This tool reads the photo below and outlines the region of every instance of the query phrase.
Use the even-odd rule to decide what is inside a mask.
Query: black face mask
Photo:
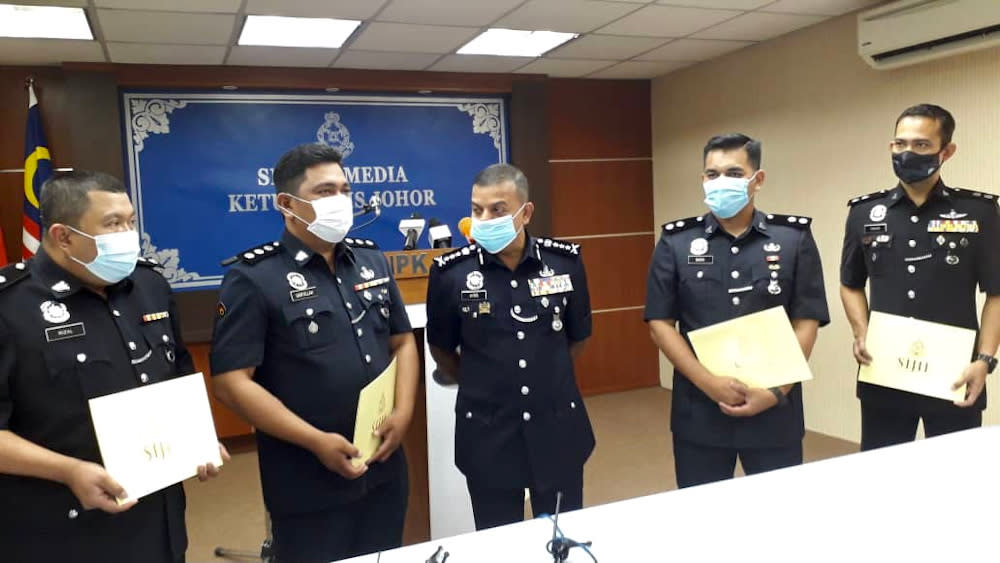
[[[893,168],[896,175],[901,181],[907,184],[917,183],[925,180],[935,173],[941,166],[939,155],[941,153],[927,154],[918,154],[912,151],[907,151],[899,153],[893,153],[892,158]]]

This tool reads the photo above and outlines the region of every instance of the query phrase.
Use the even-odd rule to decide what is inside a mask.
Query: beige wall
[[[1000,50],[994,49],[892,71],[877,71],[868,67],[855,52],[856,18],[849,14],[772,41],[670,74],[654,81],[652,98],[655,218],[658,223],[704,213],[699,176],[703,143],[713,134],[740,131],[763,140],[763,167],[768,173],[766,185],[757,200],[758,207],[771,212],[813,216],[813,230],[821,252],[832,323],[821,331],[811,362],[816,379],[805,386],[806,421],[808,429],[855,441],[860,439],[859,409],[854,393],[856,366],[851,356],[851,334],[840,304],[838,267],[848,198],[895,185],[887,150],[896,115],[907,106],[926,101],[946,106],[956,117],[958,153],[942,170],[948,184],[1000,192],[1000,162],[997,151],[1000,132]],[[996,374],[988,380],[996,394],[987,413],[987,423],[1000,422],[1000,388]],[[667,383],[672,369],[661,356],[661,376]]]

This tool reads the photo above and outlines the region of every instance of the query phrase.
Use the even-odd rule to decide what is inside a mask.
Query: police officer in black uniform
[[[184,519],[185,497],[180,483],[119,507],[115,499],[127,493],[103,467],[87,401],[91,398],[145,386],[194,372],[192,361],[181,338],[176,310],[167,281],[153,269],[156,263],[140,258],[134,211],[120,181],[105,174],[80,170],[56,175],[42,186],[40,209],[44,232],[41,248],[33,259],[0,269],[0,499],[0,559],[6,562],[183,562],[187,541]],[[197,469],[202,480],[218,472],[209,464]]]
[[[278,207],[285,219],[285,231],[281,239],[244,251],[223,279],[211,357],[216,395],[255,426],[264,499],[271,516],[277,559],[282,563],[325,562],[400,546],[408,493],[406,461],[399,446],[412,418],[418,375],[418,353],[404,305],[385,256],[371,241],[346,237],[354,219],[349,186],[338,152],[320,144],[298,145],[281,157],[274,171]],[[398,359],[395,412],[378,430],[384,441],[370,462],[354,464],[359,452],[352,444],[360,390],[386,369],[394,356]]]
[[[806,217],[768,214],[754,208],[754,197],[764,182],[760,142],[739,133],[710,138],[704,149],[703,185],[710,214],[666,223],[649,267],[645,316],[655,342],[674,366],[671,418],[676,475],[679,488],[732,478],[738,456],[747,475],[802,463],[804,428],[801,385],[797,384],[768,389],[752,388],[735,379],[712,374],[700,363],[686,338],[690,331],[775,307],[784,306],[804,354],[809,357],[819,328],[829,322],[820,258]]]
[[[866,344],[869,310],[975,330],[979,329],[977,320],[976,285],[987,295],[977,345],[963,374],[956,374],[955,390],[966,384],[965,399],[952,402],[862,382],[856,385],[862,413],[862,450],[867,450],[914,440],[919,420],[923,420],[927,437],[980,426],[986,402],[985,379],[996,367],[1000,330],[1000,226],[996,196],[944,185],[939,167],[954,155],[957,147],[952,141],[955,122],[950,112],[936,105],[922,104],[907,109],[897,118],[895,137],[890,144],[893,168],[900,181],[897,187],[851,199],[841,262],[841,298],[855,337],[853,352],[858,363],[867,364],[872,360]],[[871,297],[870,305],[864,289],[868,281]]]
[[[476,177],[472,192],[472,244],[436,260],[430,274],[427,301],[427,338],[439,369],[458,381],[455,446],[456,466],[466,475],[477,530],[523,520],[525,487],[530,489],[533,513],[554,513],[557,493],[562,492],[561,510],[582,509],[583,467],[594,447],[594,436],[574,374],[573,362],[591,332],[591,314],[587,282],[578,244],[529,236],[525,230],[534,212],[524,174],[512,165],[498,164],[486,168]]]

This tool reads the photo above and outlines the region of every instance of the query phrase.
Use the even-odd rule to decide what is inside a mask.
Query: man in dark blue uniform
[[[809,357],[820,326],[829,322],[820,258],[810,228],[810,218],[770,214],[755,209],[754,199],[764,182],[760,142],[738,133],[711,138],[704,149],[703,185],[711,214],[665,223],[649,269],[645,317],[655,342],[675,367],[672,396],[671,422],[678,487],[686,487],[732,478],[737,457],[748,475],[801,463],[804,428],[801,385],[797,384],[768,389],[750,388],[739,381],[710,373],[699,361],[687,340],[687,332],[778,306],[785,309],[804,354]]]
[[[591,332],[591,315],[587,283],[579,245],[529,236],[525,230],[534,212],[524,174],[512,165],[499,164],[488,167],[476,177],[472,192],[472,237],[476,243],[437,259],[430,273],[427,302],[427,338],[439,369],[459,382],[455,443],[456,466],[466,475],[477,530],[523,520],[525,487],[529,489],[534,514],[554,513],[557,493],[562,492],[562,511],[582,508],[583,467],[594,447],[594,435],[574,376],[573,362]]]
[[[194,373],[194,367],[180,335],[179,322],[169,286],[150,261],[140,258],[134,211],[120,181],[105,174],[80,170],[55,176],[43,185],[40,204],[44,233],[41,249],[33,259],[0,269],[0,499],[0,560],[13,563],[77,562],[90,563],[142,561],[172,563],[184,560],[187,543],[184,519],[185,497],[180,483],[119,507],[115,499],[127,493],[103,467],[87,400]],[[197,470],[202,480],[218,472],[209,464]]]
[[[890,145],[893,168],[900,181],[896,187],[850,200],[841,264],[841,298],[855,338],[853,349],[856,360],[865,365],[872,360],[866,346],[869,310],[977,330],[976,285],[987,295],[976,348],[964,373],[956,375],[955,389],[966,385],[965,399],[952,402],[861,382],[856,385],[862,413],[862,450],[867,450],[914,440],[920,419],[928,437],[980,426],[986,405],[985,378],[996,367],[1000,328],[1000,219],[995,195],[946,186],[941,179],[940,166],[955,154],[956,145],[951,141],[956,123],[947,109],[924,103],[907,109],[897,118],[895,136]],[[870,307],[864,288],[868,281],[871,295]]]
[[[264,500],[272,519],[275,548],[280,563],[320,563],[400,546],[408,494],[406,461],[399,446],[412,418],[418,375],[418,356],[414,336],[386,257],[370,241],[346,237],[354,219],[349,186],[337,152],[321,144],[298,145],[280,158],[274,171],[278,208],[284,217],[285,231],[281,239],[245,251],[223,279],[211,357],[216,395],[256,427]],[[353,464],[359,453],[352,443],[360,390],[384,371],[395,355],[397,359],[396,403],[393,414],[378,431],[384,442],[368,464]]]

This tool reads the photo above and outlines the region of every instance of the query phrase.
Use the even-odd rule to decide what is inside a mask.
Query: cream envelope
[[[396,379],[396,361],[395,357],[388,367],[374,380],[360,391],[354,435],[354,445],[360,452],[360,457],[353,460],[354,466],[359,466],[371,459],[383,440],[373,434],[392,413],[395,401]]]
[[[123,486],[128,496],[119,502],[143,497],[196,475],[198,466],[212,463],[217,467],[223,466],[203,376],[198,373],[134,389],[92,399],[88,402],[104,466],[108,473]]]
[[[783,307],[779,306],[689,332],[688,337],[700,362],[714,375],[733,377],[751,387],[770,388],[813,379],[812,375],[790,322]]]
[[[960,377],[970,362],[976,339],[976,331],[968,329],[883,313],[871,312],[866,340],[866,346],[874,361],[868,366],[861,366],[859,373],[860,381],[951,401],[964,399],[965,386],[953,391],[952,386]]]

